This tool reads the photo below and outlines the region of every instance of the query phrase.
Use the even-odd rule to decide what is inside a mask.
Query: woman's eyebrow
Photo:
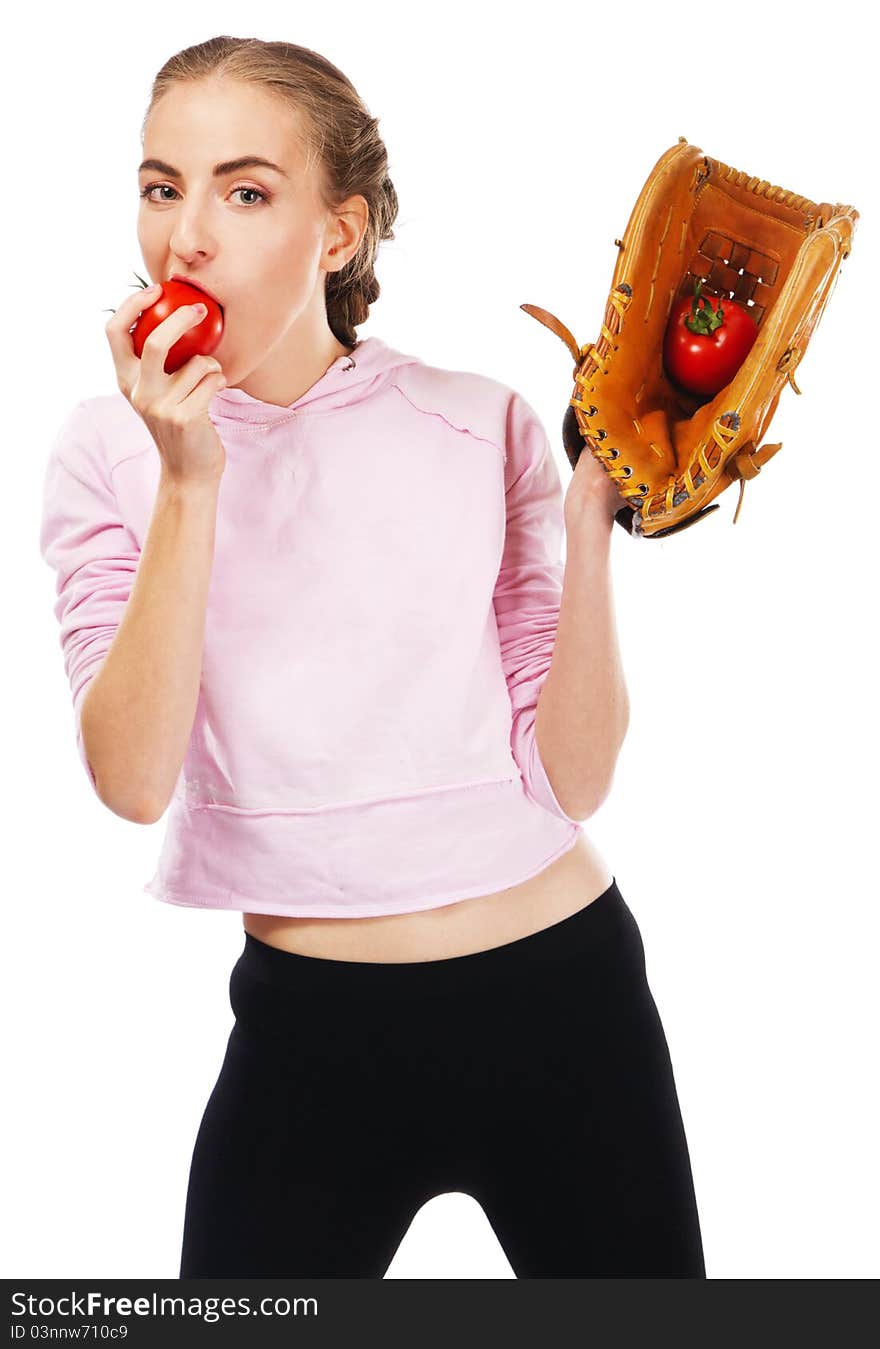
[[[223,162],[214,166],[213,177],[220,177],[235,173],[249,166],[269,168],[285,176],[289,175],[278,165],[261,157],[253,155],[247,155],[232,160]],[[140,165],[138,171],[151,170],[159,172],[173,178],[179,179],[183,176],[180,170],[159,159],[151,158],[144,160]]]

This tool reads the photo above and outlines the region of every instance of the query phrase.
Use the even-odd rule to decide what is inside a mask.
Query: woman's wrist
[[[591,490],[573,496],[570,492],[565,503],[565,526],[567,535],[583,532],[592,536],[598,535],[610,537],[615,515],[624,503],[615,489],[614,498],[610,499],[607,493]]]

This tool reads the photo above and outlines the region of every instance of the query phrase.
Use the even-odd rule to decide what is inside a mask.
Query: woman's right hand
[[[119,388],[149,429],[160,455],[164,476],[178,483],[218,481],[225,469],[225,448],[207,413],[211,397],[227,383],[219,362],[211,356],[195,355],[171,375],[164,372],[167,353],[180,337],[203,318],[193,305],[181,306],[156,326],[146,338],[140,359],[135,355],[130,331],[140,314],[160,297],[160,288],[152,297],[141,287],[120,305],[105,327],[115,365]]]

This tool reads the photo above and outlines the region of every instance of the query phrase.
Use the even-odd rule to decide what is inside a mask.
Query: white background
[[[614,595],[632,714],[611,797],[587,824],[642,929],[651,985],[670,1045],[695,1178],[709,1278],[877,1277],[877,1149],[876,586],[877,398],[875,298],[868,284],[876,248],[875,70],[865,19],[808,6],[713,6],[445,5],[443,15],[390,4],[311,6],[216,3],[200,8],[168,4],[17,10],[4,83],[5,619],[4,1067],[10,1088],[3,1117],[4,1277],[176,1277],[191,1146],[232,1025],[226,984],[243,942],[240,914],[169,907],[144,894],[166,826],[130,825],[102,807],[79,762],[53,607],[55,579],[38,554],[40,487],[51,438],[74,402],[117,388],[103,323],[144,266],[135,240],[140,127],[153,74],[174,51],[220,33],[290,40],[323,52],[348,74],[381,124],[401,205],[396,238],[379,251],[381,297],[361,332],[447,368],[479,370],[520,390],[544,418],[568,484],[560,427],[571,389],[571,359],[557,338],[518,308],[526,300],[555,312],[581,343],[596,337],[628,212],[657,158],[682,135],[718,159],[816,200],[855,204],[861,214],[853,249],[796,377],[803,396],[786,387],[767,437],[784,447],[749,487],[735,528],[736,487],[709,519],[666,541],[636,541],[614,526]],[[417,1215],[386,1277],[514,1277],[477,1201],[457,1192],[432,1199]]]

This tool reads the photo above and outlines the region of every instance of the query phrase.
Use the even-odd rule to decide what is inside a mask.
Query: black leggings
[[[198,1129],[189,1177],[180,1277],[383,1277],[418,1208],[438,1193],[464,1191],[480,1203],[517,1277],[706,1277],[691,1167],[667,1043],[646,975],[643,942],[636,922],[614,881],[603,894],[567,919],[490,950],[442,959],[393,963],[340,961],[285,952],[245,934],[245,947],[232,970],[229,989],[235,1019],[219,1075]]]

